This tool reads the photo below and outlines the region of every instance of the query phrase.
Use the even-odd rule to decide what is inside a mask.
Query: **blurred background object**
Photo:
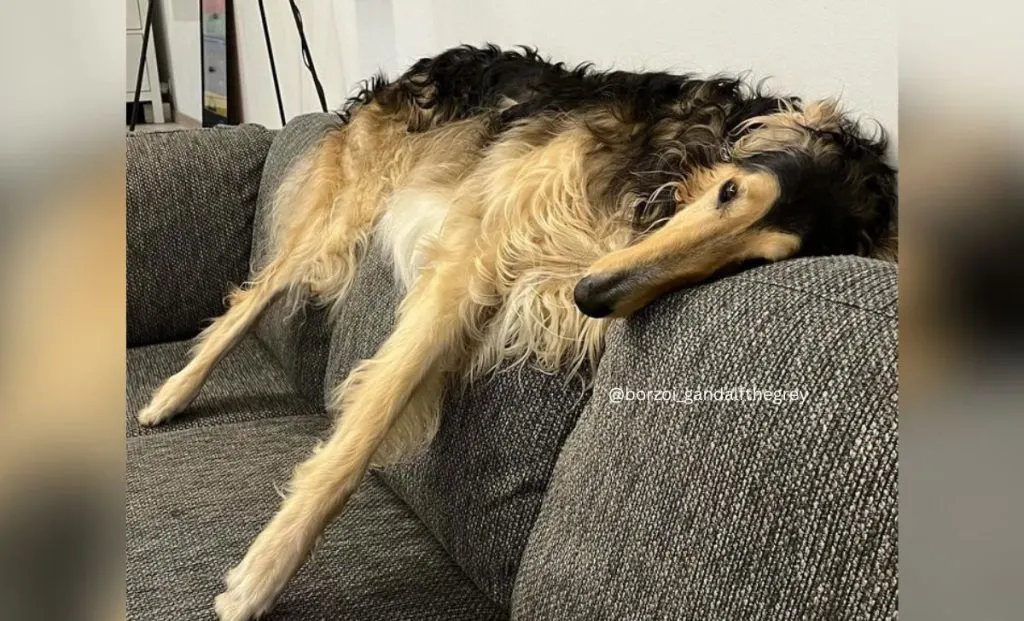
[[[237,67],[234,50],[234,31],[232,13],[232,2],[228,0],[201,0],[201,47],[202,77],[201,90],[203,98],[202,107],[202,126],[209,126],[229,123],[237,124],[241,118],[241,109],[238,104],[237,79]]]
[[[123,146],[125,90],[125,14],[121,5],[97,0],[56,0],[52,2],[4,3],[0,9],[0,120],[4,137],[0,141],[0,320],[0,619],[22,620],[123,618],[123,526],[124,446],[119,436],[124,377],[124,223]]]
[[[1024,230],[1024,115],[1021,111],[1024,83],[1017,77],[1024,48],[1018,27],[1024,15],[1022,4],[987,1],[971,3],[910,1],[903,4],[901,39],[900,159],[901,167],[901,273],[900,308],[902,400],[901,437],[901,618],[912,620],[971,619],[1018,619],[1024,611],[1024,539],[1018,526],[1024,522],[1024,489],[1019,481],[1024,468]]]

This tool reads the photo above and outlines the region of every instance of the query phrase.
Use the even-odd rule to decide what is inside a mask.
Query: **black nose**
[[[584,277],[577,284],[574,290],[574,300],[578,308],[586,315],[596,318],[606,317],[613,312],[617,303],[628,290],[627,281],[627,275],[622,273],[614,273],[610,274],[597,274]]]

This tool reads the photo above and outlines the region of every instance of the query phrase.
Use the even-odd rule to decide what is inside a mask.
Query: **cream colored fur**
[[[411,187],[398,190],[388,201],[374,235],[381,252],[392,261],[397,282],[407,291],[411,289],[426,261],[425,252],[427,245],[436,242],[443,223],[451,206],[451,194],[437,188],[421,188]]]

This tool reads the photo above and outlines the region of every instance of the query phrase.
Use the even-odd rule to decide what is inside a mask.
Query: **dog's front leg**
[[[339,395],[341,418],[332,436],[304,463],[297,468],[288,495],[277,514],[254,542],[242,562],[226,575],[226,591],[216,598],[215,609],[222,621],[243,621],[260,616],[269,610],[291,576],[298,570],[326,525],[340,510],[349,496],[358,486],[375,452],[417,388],[426,381],[436,382],[444,361],[465,333],[460,321],[461,306],[467,298],[467,266],[450,266],[442,272],[423,276],[404,302],[395,330],[373,359],[363,362],[349,377]]]

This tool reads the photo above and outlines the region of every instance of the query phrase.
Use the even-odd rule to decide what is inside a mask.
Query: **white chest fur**
[[[440,191],[406,188],[395,193],[389,200],[375,231],[375,240],[383,254],[391,259],[394,267],[396,279],[408,292],[423,266],[425,245],[436,239],[449,210],[450,204],[448,196]]]

